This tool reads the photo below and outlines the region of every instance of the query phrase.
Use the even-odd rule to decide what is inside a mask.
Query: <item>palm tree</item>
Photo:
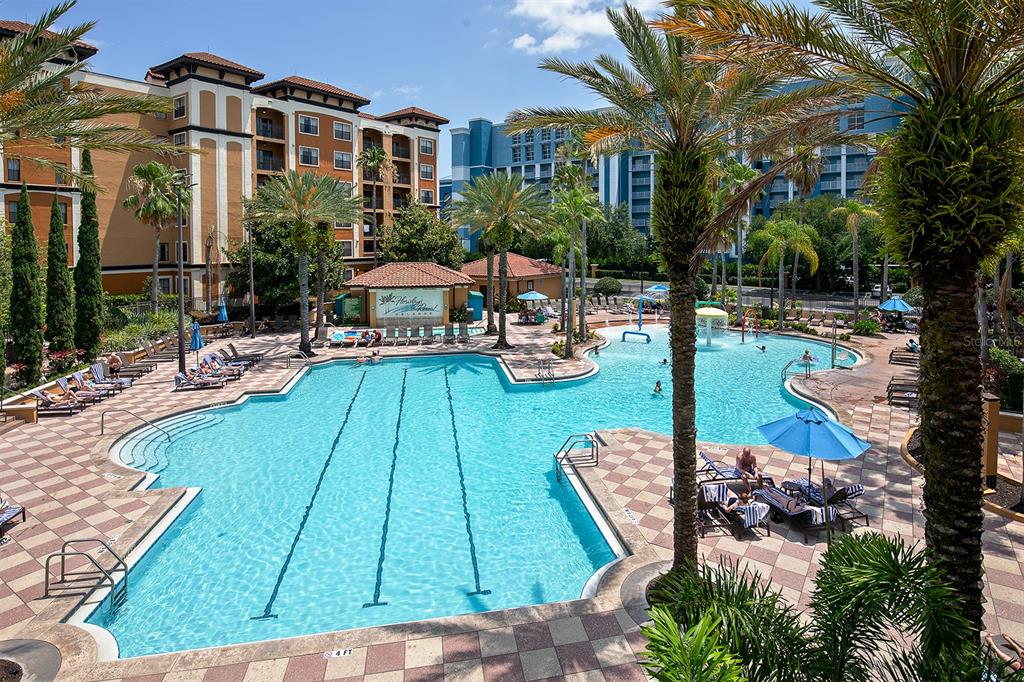
[[[474,182],[453,205],[454,223],[469,225],[472,231],[478,231],[484,234],[489,248],[499,252],[499,313],[498,338],[493,348],[501,350],[511,349],[506,337],[507,280],[507,253],[517,235],[541,233],[548,224],[550,207],[547,196],[535,185],[523,185],[521,176],[515,174],[494,173],[476,178]],[[490,261],[488,267],[488,298],[493,297]]]
[[[836,85],[854,98],[872,98],[889,106],[869,110],[876,120],[900,118],[895,135],[882,146],[875,194],[891,248],[915,270],[922,289],[920,431],[928,460],[924,498],[925,537],[933,558],[942,564],[963,603],[965,612],[976,632],[982,628],[982,457],[981,364],[977,354],[963,351],[981,343],[974,312],[974,278],[980,264],[1013,229],[1024,201],[1020,109],[1024,78],[1024,14],[1014,0],[944,0],[936,3],[913,0],[818,0],[819,13],[781,1],[767,6],[755,0],[713,0],[688,15],[668,18],[659,25],[695,40],[715,63],[768,68],[780,76]]]
[[[650,641],[646,655],[648,669],[672,672],[678,665],[690,663],[686,644],[709,618],[718,623],[716,643],[741,664],[743,678],[749,682],[892,682],[946,680],[1020,680],[1020,673],[1013,673],[972,635],[970,622],[962,615],[960,601],[940,567],[928,562],[926,551],[874,532],[860,535],[843,535],[833,542],[821,560],[807,614],[800,613],[756,573],[732,564],[704,565],[699,572],[673,574],[662,578],[652,592],[653,624],[644,630]],[[707,679],[665,675],[658,680]]]
[[[824,158],[816,147],[804,147],[793,150],[798,159],[787,173],[788,179],[792,181],[798,196],[799,216],[797,222],[803,224],[804,218],[805,200],[813,191],[825,169],[826,163]],[[797,275],[800,255],[798,251],[794,256],[792,290],[792,300],[796,302],[797,292]]]
[[[539,127],[567,127],[580,132],[592,155],[619,152],[635,144],[657,153],[655,188],[652,200],[652,228],[670,280],[674,486],[677,493],[673,523],[674,543],[673,568],[680,569],[697,563],[696,504],[695,396],[694,392],[696,271],[720,222],[733,218],[728,210],[716,220],[713,205],[712,179],[715,160],[749,135],[751,154],[763,154],[791,133],[795,123],[833,103],[831,86],[759,99],[783,83],[756,70],[726,68],[686,58],[694,52],[691,40],[662,34],[654,30],[639,11],[627,5],[621,13],[608,9],[607,17],[628,58],[628,65],[609,55],[598,56],[593,63],[576,64],[554,58],[544,60],[540,67],[578,82],[613,105],[589,112],[571,108],[534,108],[511,113],[508,129],[513,133]],[[747,197],[788,167],[783,161],[730,200],[729,207],[744,207]],[[676,12],[692,12],[682,6]]]
[[[375,239],[374,258],[374,266],[378,264],[378,254],[381,250],[382,243],[386,240],[386,235],[379,231],[386,229],[386,217],[381,225],[377,225],[377,196],[376,187],[378,182],[383,184],[385,193],[394,181],[397,170],[396,166],[382,146],[372,144],[365,147],[357,158],[357,166],[370,174],[371,201],[370,210],[371,222]]]
[[[127,181],[128,187],[132,193],[123,200],[123,207],[133,210],[135,220],[152,227],[154,235],[154,248],[150,289],[151,313],[156,314],[158,310],[160,294],[159,281],[159,272],[161,237],[166,228],[176,224],[177,208],[175,182],[183,172],[179,169],[155,161],[136,165]],[[190,187],[182,187],[182,210],[184,214],[191,202],[192,193]],[[175,258],[184,258],[181,246],[175,241]]]
[[[853,308],[853,322],[857,323],[859,316],[859,231],[861,222],[864,218],[879,219],[880,215],[877,211],[856,200],[851,199],[846,202],[844,206],[838,207],[829,212],[830,217],[845,219],[847,229],[851,237],[852,260]]]
[[[336,243],[335,237],[334,222],[325,222],[317,224],[315,239],[315,248],[317,271],[315,319],[314,325],[315,329],[314,338],[320,338],[320,333],[323,326],[327,275],[328,269],[328,259]],[[337,221],[357,225],[363,213],[362,203],[359,197],[352,192],[350,187],[346,218]]]
[[[294,170],[272,177],[259,188],[255,196],[245,202],[246,219],[256,224],[288,225],[297,256],[299,285],[300,336],[299,351],[312,355],[309,331],[309,253],[316,247],[318,232],[326,225],[333,228],[334,222],[349,222],[357,218],[361,210],[359,197],[354,197],[351,185],[310,171],[300,174]]]
[[[168,152],[182,150],[157,139],[150,132],[118,122],[121,114],[152,114],[169,110],[169,99],[154,97],[142,97],[102,91],[77,80],[77,74],[89,68],[88,59],[68,61],[66,57],[93,27],[96,22],[87,22],[64,29],[54,28],[59,23],[65,23],[65,14],[77,4],[71,1],[61,3],[46,12],[26,31],[5,39],[0,55],[0,89],[3,99],[0,108],[0,143],[6,158],[28,161],[35,165],[64,173],[82,188],[96,189],[95,179],[75,169],[61,165],[53,150],[66,150],[72,148],[125,152],[149,151]],[[31,140],[32,144],[20,144],[26,140]]]
[[[725,198],[734,194],[759,176],[757,171],[747,164],[733,160],[724,166],[721,179],[719,203],[719,208],[726,203]],[[743,265],[743,217],[737,217],[735,228],[735,243],[737,247],[737,319],[742,322],[743,314],[742,271]],[[749,218],[749,201],[745,215]]]
[[[778,329],[782,329],[785,315],[785,278],[784,274],[786,257],[790,253],[803,255],[808,262],[812,274],[817,270],[818,256],[814,246],[817,239],[817,232],[813,227],[790,220],[769,221],[763,228],[752,235],[751,244],[758,248],[764,248],[764,253],[760,262],[760,269],[766,264],[777,266],[779,293],[779,313],[776,325]]]

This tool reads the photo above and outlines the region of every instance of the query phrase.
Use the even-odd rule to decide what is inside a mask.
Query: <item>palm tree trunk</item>
[[[307,249],[303,248],[298,250],[299,305],[300,329],[300,339],[299,350],[308,355],[312,353],[309,331],[309,311],[308,307],[309,289],[309,255]]]
[[[374,268],[378,265],[379,244],[378,233],[379,227],[377,223],[376,200],[376,183],[374,179],[375,173],[371,175],[370,187],[371,189],[371,223],[373,228],[374,246],[374,257],[373,255]]]
[[[742,326],[742,319],[744,315],[743,292],[743,223],[742,219],[737,219],[737,319]],[[750,210],[748,201],[748,217]]]
[[[853,283],[853,325],[859,320],[859,259],[858,228],[854,227],[852,231],[852,247],[853,269],[852,277]]]
[[[718,252],[716,251],[711,254],[712,270],[712,275],[710,293],[710,297],[713,301],[717,295],[718,259]]]
[[[778,272],[779,306],[778,318],[777,316],[776,328],[780,330],[783,329],[783,325],[785,314],[785,293],[784,270],[784,254],[779,256]]]
[[[567,300],[568,310],[565,318],[566,322],[565,329],[566,338],[565,347],[565,359],[573,357],[573,334],[575,327],[575,318],[573,312],[573,304],[575,297],[575,251],[574,236],[570,230],[569,241],[569,247],[568,251],[569,255],[568,292]]]
[[[587,220],[582,220],[581,250],[580,294],[579,311],[579,328],[581,336],[585,339],[587,326],[585,317],[586,289],[587,253]]]
[[[513,347],[507,342],[506,333],[507,288],[507,249],[502,249],[499,258],[499,314],[498,337],[497,341],[493,347],[494,349],[503,350],[511,349]]]
[[[926,463],[924,493],[925,539],[931,555],[944,569],[949,582],[964,601],[963,611],[977,633],[982,627],[982,600],[983,574],[981,541],[983,528],[981,451],[983,438],[981,365],[978,352],[964,352],[980,343],[980,331],[973,313],[976,263],[973,268],[959,262],[954,265],[926,263],[921,268],[923,303],[921,330],[920,387],[920,428]]]
[[[696,296],[694,277],[690,272],[688,262],[669,266],[670,278],[669,299],[672,313],[669,318],[672,388],[673,439],[672,444],[673,468],[673,488],[676,492],[673,511],[673,570],[696,567],[698,555],[696,495],[696,401],[695,392],[696,318],[695,314]]]
[[[564,257],[562,262],[563,270],[561,280],[561,286],[562,290],[561,301],[560,317],[563,327],[566,325],[568,292],[568,262]]]
[[[721,255],[721,280],[720,301],[724,309],[726,303],[727,279],[727,267],[725,252],[723,251]]]
[[[494,249],[489,245],[485,245],[486,269],[487,293],[486,299],[487,323],[485,334],[492,335],[497,333],[497,328],[495,324],[494,317]]]
[[[889,254],[884,252],[882,267],[880,302],[883,303],[888,299],[889,279]]]
[[[1006,257],[1005,270],[1001,279],[998,290],[999,294],[999,316],[1004,333],[1010,333],[1009,306],[1009,301],[1012,289],[1013,252],[1007,252]]]
[[[325,300],[325,283],[327,271],[327,263],[326,254],[323,249],[319,249],[317,255],[317,295],[315,317],[315,331],[314,338],[319,339],[323,325]]]
[[[799,251],[795,251],[794,254],[792,274],[791,301],[795,304],[797,300],[797,282],[799,261],[800,255]]]
[[[989,332],[989,328],[986,297],[985,292],[985,276],[980,270],[977,274],[975,285],[975,311],[978,324],[981,344],[980,349],[980,358],[983,363],[987,362],[989,358],[988,346]]]
[[[162,231],[159,227],[155,229],[154,254],[151,277],[150,295],[151,309],[151,314],[156,315],[158,311],[160,295],[159,282],[159,274],[160,240]]]

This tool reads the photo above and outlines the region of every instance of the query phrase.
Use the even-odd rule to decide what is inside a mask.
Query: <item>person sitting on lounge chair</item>
[[[111,353],[107,359],[107,368],[110,372],[111,376],[116,379],[123,366],[123,363],[120,357],[117,353]]]
[[[371,343],[372,339],[372,335],[369,330],[365,330],[361,335],[359,339],[359,344],[367,345],[367,346]]]
[[[763,485],[763,475],[757,464],[756,458],[753,454],[749,447],[744,447],[736,459],[736,469],[740,472],[743,482],[747,487],[748,494],[753,490],[752,481],[756,481],[759,488]]]
[[[44,389],[41,392],[45,399],[51,403],[56,404],[73,403],[78,401],[72,390],[66,393],[59,393]]]
[[[383,338],[382,334],[379,329],[374,329],[372,333],[371,345],[378,345],[382,342]]]
[[[741,492],[736,495],[730,494],[722,508],[725,512],[729,512],[733,511],[739,507],[750,503],[750,496],[748,492]]]
[[[913,353],[920,353],[921,347],[915,339],[911,338],[906,344],[906,349]]]

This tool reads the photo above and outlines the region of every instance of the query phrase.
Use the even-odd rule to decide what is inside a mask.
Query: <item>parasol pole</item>
[[[825,519],[826,540],[827,544],[830,544],[831,538],[831,533],[828,510],[828,493],[825,482],[824,461],[822,459],[821,464],[822,486],[821,486],[823,502],[823,511]]]

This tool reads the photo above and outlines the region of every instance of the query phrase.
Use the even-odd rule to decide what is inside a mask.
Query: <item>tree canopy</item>
[[[442,220],[432,211],[418,202],[413,202],[396,215],[380,255],[382,262],[418,261],[435,263],[454,269],[459,269],[465,260],[465,251],[454,228]]]

